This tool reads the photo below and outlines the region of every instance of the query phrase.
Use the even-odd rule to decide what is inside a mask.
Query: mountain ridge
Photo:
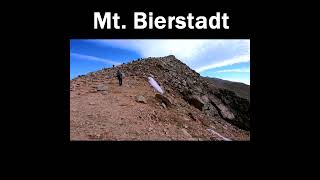
[[[198,73],[176,58],[172,55],[162,57],[151,57],[137,60],[111,68],[107,68],[75,78],[70,81],[70,120],[71,140],[78,140],[86,139],[101,140],[229,140],[250,140],[250,98],[246,98],[247,93],[242,93],[231,91],[238,86],[227,86],[223,89],[216,79],[210,79],[202,77]],[[153,77],[165,92],[163,95],[156,92],[148,83],[147,77]],[[113,77],[118,69],[124,73],[124,86],[117,86],[117,80]],[[118,127],[126,127],[120,130],[114,130]],[[92,124],[86,127],[85,123]],[[243,88],[240,92],[245,90],[247,88]],[[120,122],[124,123],[121,125],[117,124]]]

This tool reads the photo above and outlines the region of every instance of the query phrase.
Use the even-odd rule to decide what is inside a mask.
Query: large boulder
[[[216,117],[220,117],[220,115],[217,109],[218,108],[215,108],[212,104],[208,103],[207,102],[204,106],[202,111],[207,115],[211,117],[218,118]]]
[[[208,103],[210,103],[209,97],[207,95],[203,95],[202,97],[201,95],[201,100],[202,98],[203,102]]]
[[[172,98],[167,95],[156,94],[155,97],[156,99],[160,101],[160,102],[165,104],[167,108],[168,107],[172,107],[174,103]]]
[[[218,111],[223,119],[227,119],[231,120],[235,118],[234,114],[231,111],[231,110],[222,103],[221,100],[220,100],[214,96],[209,96],[210,101],[213,106],[215,106]]]
[[[193,90],[198,93],[202,93],[203,92],[201,87],[198,85],[196,86],[195,87],[194,85]]]
[[[222,104],[221,104],[217,105],[217,106],[221,114],[222,118],[232,120],[235,118],[234,114],[228,109],[230,108],[228,108]]]
[[[199,96],[195,95],[191,95],[191,96],[184,97],[185,99],[189,104],[202,111],[203,107],[205,104]]]

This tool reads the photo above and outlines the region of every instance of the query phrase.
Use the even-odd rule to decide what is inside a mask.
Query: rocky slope
[[[71,140],[250,140],[250,100],[229,89],[225,88],[203,77],[173,56],[165,56],[167,57],[141,59],[112,68],[108,68],[73,79],[70,83],[70,136]],[[158,82],[165,92],[163,95],[158,94],[149,84],[147,78],[151,76]],[[117,68],[124,74],[123,86],[119,86],[115,77]]]

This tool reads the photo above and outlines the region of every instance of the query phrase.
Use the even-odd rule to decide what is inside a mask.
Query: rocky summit
[[[174,56],[170,55],[165,57],[152,57],[136,60],[111,68],[107,68],[78,77],[70,81],[70,140],[79,140],[157,140],[218,141],[250,141],[250,85],[222,80],[214,78],[202,77]],[[148,77],[152,77],[160,86],[165,93],[159,94],[148,82]],[[116,75],[117,69],[124,74],[123,85],[119,86]]]

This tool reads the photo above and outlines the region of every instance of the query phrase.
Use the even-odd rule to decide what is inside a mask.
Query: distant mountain
[[[214,86],[219,87],[217,88],[227,89],[234,92],[240,97],[247,99],[250,101],[250,85],[245,84],[243,83],[235,82],[224,80],[217,78],[204,77],[204,79],[214,84]]]
[[[78,77],[70,81],[70,140],[212,140],[216,141],[239,140],[250,140],[250,86],[239,83],[230,82],[214,78],[205,78],[171,55],[164,57],[139,59],[113,68],[107,68]],[[161,86],[165,93],[160,95],[148,82],[150,76]],[[119,86],[115,76],[118,69],[124,74],[123,85]]]

